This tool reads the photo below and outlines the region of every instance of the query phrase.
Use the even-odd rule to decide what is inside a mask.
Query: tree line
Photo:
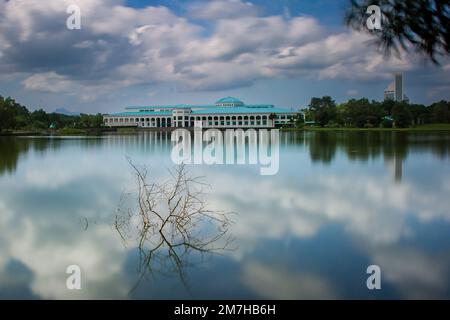
[[[95,115],[84,114],[76,115],[68,115],[56,113],[48,113],[42,109],[40,109],[30,112],[28,108],[18,103],[13,99],[9,97],[7,98],[0,96],[0,132],[7,130],[17,130],[34,131],[45,130],[50,128],[59,129],[65,128],[86,129],[100,128],[103,124],[103,116],[99,113]]]
[[[304,117],[299,117],[299,123],[313,123],[318,126],[339,127],[376,128],[380,127],[387,128],[404,128],[422,124],[439,123],[450,123],[450,102],[442,100],[427,106],[420,104],[410,104],[404,101],[400,102],[391,100],[387,100],[380,102],[364,98],[360,99],[351,99],[344,103],[338,104],[329,96],[325,96],[321,98],[313,97],[308,107],[302,110]]]
[[[298,117],[297,122],[298,127],[310,123],[323,127],[328,127],[389,128],[394,127],[403,128],[421,124],[440,123],[450,123],[450,102],[442,100],[427,106],[420,104],[409,104],[405,102],[398,102],[391,100],[387,100],[380,102],[364,98],[360,99],[352,99],[338,105],[330,96],[319,97],[313,97],[307,108],[301,110],[303,115]],[[95,129],[103,126],[103,116],[99,113],[95,115],[82,114],[78,115],[68,115],[56,113],[48,113],[42,109],[31,112],[13,99],[0,96],[0,132],[7,130],[18,130],[33,131],[46,130],[50,128],[59,129],[67,128],[82,129]]]

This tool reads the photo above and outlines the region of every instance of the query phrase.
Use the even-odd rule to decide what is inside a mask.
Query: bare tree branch
[[[183,164],[169,171],[169,180],[159,184],[154,182],[150,184],[147,180],[147,168],[140,168],[128,160],[131,167],[136,177],[137,188],[135,209],[123,209],[125,201],[121,201],[121,204],[115,217],[114,226],[124,243],[129,239],[135,239],[140,255],[140,276],[137,284],[149,274],[153,276],[155,271],[162,273],[176,273],[186,286],[186,279],[183,271],[189,264],[189,257],[193,254],[219,253],[225,250],[234,250],[231,246],[233,239],[229,233],[229,228],[232,222],[229,213],[207,209],[205,189],[210,189],[209,185],[201,182],[201,177],[189,177]]]

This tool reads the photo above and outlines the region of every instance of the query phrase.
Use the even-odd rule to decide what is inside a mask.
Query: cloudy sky
[[[31,109],[42,107],[50,112],[58,108],[82,112],[117,112],[129,105],[193,103],[209,104],[224,96],[236,96],[248,103],[271,103],[281,107],[294,108],[307,105],[312,96],[331,95],[339,102],[352,98],[365,97],[381,100],[393,71],[404,72],[406,93],[414,103],[428,103],[442,99],[450,99],[450,58],[443,59],[440,66],[433,66],[414,53],[402,53],[400,57],[385,57],[370,45],[370,37],[350,30],[343,25],[343,16],[348,0],[255,0],[251,1],[237,0],[191,1],[169,0],[0,0],[0,95],[11,96]],[[81,30],[70,30],[66,28],[67,6],[77,4],[81,10]]]

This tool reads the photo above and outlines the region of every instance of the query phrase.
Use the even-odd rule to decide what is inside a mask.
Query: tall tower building
[[[398,101],[402,101],[404,97],[403,96],[403,77],[401,73],[395,73],[394,77],[395,87],[395,100]]]
[[[384,92],[384,100],[404,101],[409,102],[409,101],[408,97],[404,94],[403,85],[403,77],[402,73],[395,73],[394,76],[394,80],[387,88]]]

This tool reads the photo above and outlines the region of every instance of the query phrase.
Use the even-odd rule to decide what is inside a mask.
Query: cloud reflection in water
[[[131,297],[209,297],[213,291],[216,297],[308,298],[385,297],[408,298],[449,297],[450,241],[448,237],[450,215],[448,136],[425,142],[418,136],[396,138],[338,137],[327,146],[322,162],[320,150],[311,155],[311,148],[319,149],[331,139],[312,135],[290,135],[282,145],[279,175],[271,177],[260,177],[256,168],[240,166],[192,166],[187,169],[205,176],[214,189],[208,203],[215,209],[239,213],[230,231],[236,238],[238,249],[191,270],[189,276],[196,280],[190,293],[171,282],[158,282],[158,287],[147,286]],[[126,298],[139,273],[131,265],[133,248],[124,248],[118,236],[111,227],[112,215],[122,192],[134,186],[133,176],[127,166],[126,155],[146,164],[161,178],[169,165],[169,145],[166,140],[147,136],[143,142],[136,142],[133,137],[109,137],[93,140],[75,139],[45,142],[25,140],[4,163],[0,178],[0,297],[81,298]],[[80,264],[85,278],[81,292],[68,291],[65,287],[65,268],[70,264]],[[369,263],[382,266],[382,291],[379,295],[365,289],[365,269]],[[402,179],[398,182],[384,162],[394,155],[402,161]],[[218,292],[211,283],[201,278],[217,278],[217,274],[226,281]],[[81,223],[85,218],[90,222],[87,231]],[[339,262],[334,267],[330,259]]]

